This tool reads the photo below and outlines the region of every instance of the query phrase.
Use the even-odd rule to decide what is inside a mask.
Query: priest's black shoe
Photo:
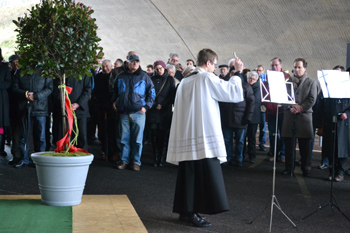
[[[183,222],[191,223],[192,224],[198,227],[211,227],[211,223],[210,223],[203,218],[198,215],[199,214],[192,214],[184,215],[180,214],[179,220]]]

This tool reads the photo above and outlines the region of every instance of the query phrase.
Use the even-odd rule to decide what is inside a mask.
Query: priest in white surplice
[[[177,91],[168,147],[167,162],[179,165],[175,195],[173,207],[173,212],[180,214],[179,220],[192,224],[199,227],[208,227],[212,225],[203,218],[198,215],[198,213],[207,214],[215,214],[230,210],[229,209],[220,163],[227,161],[224,141],[221,128],[219,102],[239,102],[243,101],[243,93],[241,80],[238,76],[234,76],[228,81],[220,79],[212,73],[216,70],[218,57],[216,53],[209,49],[202,49],[197,56],[197,67],[192,75],[183,79],[178,87]],[[243,68],[243,64],[241,60],[237,58],[235,62],[236,69],[241,71]]]

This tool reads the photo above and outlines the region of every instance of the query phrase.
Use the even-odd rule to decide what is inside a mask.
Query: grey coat
[[[293,122],[295,118],[296,132],[295,137],[300,138],[313,138],[314,136],[313,132],[312,115],[312,106],[315,104],[317,96],[317,84],[315,80],[307,76],[304,76],[301,82],[297,88],[295,82],[295,77],[291,78],[294,85],[295,101],[298,104],[303,108],[302,112],[298,114],[292,114],[289,109],[290,108],[285,108],[284,115],[282,130],[282,137],[293,137],[292,127],[293,129]]]

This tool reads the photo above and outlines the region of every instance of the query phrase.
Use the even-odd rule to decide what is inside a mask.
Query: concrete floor
[[[201,229],[185,225],[177,220],[178,215],[172,213],[172,204],[177,171],[177,167],[168,164],[164,167],[152,167],[152,155],[150,145],[145,145],[143,153],[141,171],[137,172],[129,170],[115,170],[112,163],[104,161],[99,154],[100,145],[91,145],[89,151],[96,156],[90,168],[84,194],[102,195],[115,195],[126,194],[148,232],[228,232],[268,232],[270,225],[273,171],[273,162],[265,161],[266,152],[258,152],[256,163],[252,165],[245,162],[243,167],[239,168],[223,165],[222,167],[230,208],[230,212],[205,217],[213,224],[211,228]],[[320,170],[316,168],[320,161],[320,152],[314,152],[313,168],[310,178],[304,178],[301,173],[300,167],[296,167],[295,177],[287,177],[279,174],[284,168],[284,164],[279,162],[276,165],[276,176],[275,195],[282,209],[291,220],[297,225],[296,229],[292,224],[274,205],[272,221],[272,232],[350,232],[350,223],[337,209],[329,207],[331,182],[323,180],[329,175],[328,170]],[[39,194],[39,190],[37,185],[36,172],[34,168],[24,168],[16,169],[7,164],[7,158],[1,157],[0,162],[0,195],[16,195]],[[350,176],[346,175],[345,180],[340,183],[334,183],[333,191],[336,202],[345,215],[350,216]],[[302,218],[317,210],[320,205],[326,205],[323,209],[301,222]],[[6,146],[5,150],[9,152],[9,146]]]

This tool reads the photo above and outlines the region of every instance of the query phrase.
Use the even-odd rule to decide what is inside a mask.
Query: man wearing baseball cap
[[[123,170],[130,166],[132,170],[139,171],[141,164],[141,156],[143,144],[143,134],[145,125],[146,111],[152,107],[156,95],[153,83],[149,76],[141,69],[139,56],[134,53],[127,56],[126,70],[117,76],[114,84],[113,107],[115,111],[119,113],[120,121],[119,121],[121,133],[117,141],[118,141],[119,147],[121,151],[121,161],[117,164],[117,169]]]

